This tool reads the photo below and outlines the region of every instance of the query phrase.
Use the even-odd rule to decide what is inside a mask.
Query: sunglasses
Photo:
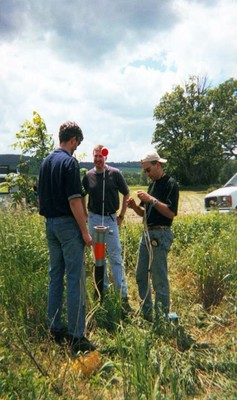
[[[150,173],[152,167],[156,165],[157,165],[157,161],[152,161],[151,164],[151,166],[147,168],[146,167],[143,171],[146,173]]]
[[[146,168],[143,170],[145,174],[146,173],[150,173],[152,166],[147,168]]]
[[[151,161],[151,166],[147,168],[143,169],[144,173],[150,173],[152,167],[156,165],[157,165],[157,161]]]

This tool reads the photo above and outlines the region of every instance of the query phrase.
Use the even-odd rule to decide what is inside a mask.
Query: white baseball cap
[[[153,161],[157,161],[161,163],[166,163],[167,161],[167,159],[161,158],[158,153],[154,152],[153,153],[149,153],[144,156],[141,160],[141,163],[151,162]]]

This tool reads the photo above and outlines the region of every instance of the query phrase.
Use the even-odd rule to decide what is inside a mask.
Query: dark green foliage
[[[235,151],[237,144],[236,130],[237,100],[236,94],[237,86],[237,81],[234,79],[230,79],[217,87],[212,89],[208,87],[206,78],[194,77],[190,77],[183,87],[179,85],[170,93],[166,93],[154,110],[154,116],[157,122],[155,131],[153,135],[153,142],[164,157],[168,158],[169,162],[166,171],[176,178],[181,185],[186,185],[212,184],[216,182],[219,174],[219,170],[223,167],[227,159],[236,157]]]
[[[93,317],[95,322],[98,327],[106,329],[109,332],[114,332],[122,319],[124,318],[124,314],[122,308],[121,299],[119,293],[114,291],[112,287],[105,293],[102,304],[98,306],[95,312]]]
[[[237,171],[237,160],[228,160],[220,171],[218,179],[219,183],[219,184],[224,185]]]
[[[179,322],[176,326],[159,313],[153,324],[144,320],[139,312],[139,301],[134,277],[137,252],[142,226],[128,223],[122,226],[121,234],[126,270],[128,276],[130,301],[135,313],[125,317],[122,311],[120,297],[112,288],[100,306],[94,298],[93,258],[88,248],[86,252],[87,280],[87,312],[88,318],[87,335],[96,345],[103,358],[103,365],[95,375],[86,379],[71,371],[70,379],[61,375],[61,366],[70,358],[66,348],[60,348],[49,340],[45,327],[48,275],[48,256],[43,219],[35,214],[23,212],[1,212],[0,219],[0,316],[0,349],[1,355],[0,378],[0,397],[9,400],[27,399],[66,400],[79,398],[104,400],[115,398],[140,400],[144,399],[177,400],[200,398],[207,399],[234,399],[237,392],[236,379],[237,370],[235,330],[236,318],[236,257],[237,251],[236,216],[214,214],[176,219],[173,226],[175,240],[170,253],[170,269],[172,308],[179,316]],[[212,338],[221,337],[213,343],[208,338],[212,333]],[[214,301],[221,292],[218,302]]]

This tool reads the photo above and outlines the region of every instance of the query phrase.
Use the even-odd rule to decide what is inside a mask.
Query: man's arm
[[[138,215],[142,217],[144,216],[144,207],[141,206],[136,204],[135,200],[131,197],[129,197],[127,201],[127,207],[133,209],[136,213]]]
[[[86,216],[82,198],[77,197],[70,200],[69,199],[69,204],[74,217],[80,228],[84,241],[87,246],[91,246],[92,244],[92,239],[88,231],[86,221]]]
[[[127,207],[127,203],[129,196],[129,192],[128,194],[123,196],[122,205],[120,210],[120,214],[118,215],[117,220],[118,225],[121,225],[122,221],[124,218],[126,211]]]
[[[82,203],[84,212],[85,214],[86,220],[87,222],[88,216],[88,215],[86,203],[86,196],[84,196],[80,199],[82,199]]]
[[[85,174],[82,179],[82,202],[84,210],[86,217],[86,222],[88,219],[88,214],[87,207],[86,203],[88,194],[86,187],[87,187],[87,177]]]
[[[155,205],[153,202],[154,198],[153,196],[149,204],[153,204],[153,206],[156,210],[160,212],[161,214],[170,219],[173,219],[175,217],[175,213],[171,210],[170,209],[167,204],[164,203],[158,200]]]
[[[173,219],[175,215],[175,214],[168,206],[168,205],[156,199],[148,193],[140,190],[136,193],[138,193],[138,196],[141,201],[152,204],[154,208],[158,211],[163,215],[168,218]],[[154,200],[156,201],[154,204]]]

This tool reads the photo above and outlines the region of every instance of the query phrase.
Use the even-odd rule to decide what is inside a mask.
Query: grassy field
[[[178,325],[166,320],[160,315],[151,323],[144,320],[140,312],[140,304],[135,277],[135,272],[139,239],[142,232],[142,224],[135,222],[128,214],[121,228],[121,237],[125,270],[127,275],[129,299],[134,311],[132,315],[125,317],[121,310],[119,295],[111,289],[102,306],[94,299],[94,263],[90,249],[86,250],[87,288],[87,326],[86,335],[97,345],[97,355],[82,359],[80,354],[72,356],[66,346],[62,348],[50,340],[45,324],[48,280],[48,252],[43,219],[36,214],[18,211],[0,211],[0,400],[11,400],[111,400],[224,400],[237,400],[237,339],[236,335],[237,243],[237,232],[236,215],[202,214],[204,193],[187,191],[180,194],[180,211],[173,225],[175,239],[169,254],[169,272],[171,292],[171,311],[178,314]],[[135,197],[137,188],[131,188],[131,194]],[[85,366],[89,359],[90,367]]]
[[[189,191],[181,190],[180,193],[179,201],[178,216],[184,216],[191,215],[195,214],[200,215],[205,213],[204,204],[204,199],[206,192],[204,191]],[[130,187],[130,194],[138,203],[139,201],[136,194],[137,190],[147,190],[147,186],[141,186],[139,187]],[[139,222],[142,218],[137,217],[133,210],[127,209],[127,219],[134,222]]]
[[[202,214],[205,212],[204,205],[204,199],[206,192],[202,191],[185,191],[181,190],[180,192],[179,207],[178,215],[182,216],[194,214]]]

